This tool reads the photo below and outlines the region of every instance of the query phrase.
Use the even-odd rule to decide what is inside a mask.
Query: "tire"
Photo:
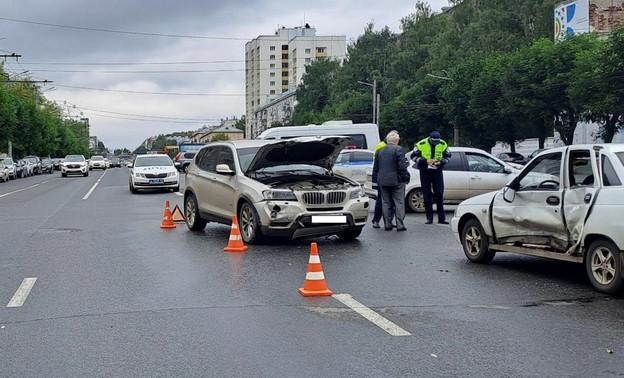
[[[186,221],[187,227],[192,231],[202,231],[206,227],[207,221],[200,216],[196,197],[192,194],[190,194],[185,198],[184,209],[184,214]]]
[[[361,226],[360,228],[354,228],[337,234],[337,235],[341,240],[348,241],[352,241],[359,237],[362,231],[362,230]]]
[[[254,207],[249,202],[245,201],[241,206],[238,213],[239,227],[242,239],[245,243],[252,244],[260,242],[263,236],[260,229],[260,224],[259,217]]]
[[[423,194],[421,188],[415,188],[408,193],[405,201],[407,208],[410,212],[422,213],[425,211],[424,204],[424,199]]]
[[[83,174],[84,177],[88,177],[89,176],[89,172],[88,171]]]
[[[67,177],[67,174],[65,173],[61,173],[62,178],[63,177]]]
[[[176,186],[173,190],[174,194],[176,192],[179,192],[180,188],[179,184],[178,186]]]
[[[624,280],[622,276],[622,267],[621,253],[615,244],[605,239],[600,239],[591,243],[587,251],[585,259],[586,272],[592,284],[598,291],[609,294],[614,294],[622,290],[624,284]]]
[[[129,190],[130,190],[132,194],[136,194],[138,193],[138,189],[137,189],[133,186],[131,181],[129,181]]]
[[[466,256],[471,262],[480,263],[489,263],[495,257],[495,251],[490,250],[487,237],[480,223],[477,219],[470,219],[464,226],[461,233],[461,240],[463,249]]]

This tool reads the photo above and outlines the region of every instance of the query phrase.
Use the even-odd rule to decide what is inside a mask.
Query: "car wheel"
[[[479,221],[475,219],[470,219],[463,227],[461,235],[462,247],[467,258],[471,261],[477,263],[489,263],[494,257],[496,252],[489,249],[489,245],[487,237]]]
[[[593,286],[598,290],[605,293],[612,294],[616,293],[622,289],[624,281],[622,277],[622,266],[620,252],[616,246],[612,242],[605,239],[600,239],[593,242],[590,246],[587,251],[585,262],[587,274]]]
[[[88,177],[89,176],[89,172],[88,171],[83,174],[84,177]]]
[[[361,226],[360,228],[356,228],[341,232],[336,235],[342,240],[346,241],[350,241],[354,240],[358,237],[359,237],[362,231],[362,230]]]
[[[260,224],[259,217],[255,209],[249,202],[245,201],[241,206],[239,210],[238,220],[241,236],[244,242],[249,244],[253,244],[259,242],[262,238],[262,234],[260,230]]]
[[[409,211],[413,212],[417,212],[421,213],[425,211],[424,204],[424,200],[423,193],[421,188],[417,188],[412,190],[407,194],[406,199],[406,204]]]
[[[63,177],[67,177],[67,174],[65,173],[61,173],[62,178]]]
[[[179,192],[180,188],[179,184],[178,186],[176,186],[173,190],[173,192]]]
[[[207,221],[201,218],[198,207],[196,198],[193,194],[189,194],[185,200],[184,208],[185,214],[186,223],[188,228],[193,231],[201,231],[206,227]]]

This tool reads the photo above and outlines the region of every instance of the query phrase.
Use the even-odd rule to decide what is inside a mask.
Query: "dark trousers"
[[[375,201],[374,214],[372,221],[375,222],[380,222],[381,219],[383,215],[382,210],[382,196],[380,187],[378,187],[377,193],[377,197]],[[391,221],[394,217],[395,210],[394,207],[394,201],[392,204],[390,219]]]
[[[423,196],[426,216],[427,220],[433,220],[433,197],[435,197],[436,208],[437,208],[438,221],[445,221],[445,216],[443,204],[444,185],[443,176],[443,172],[440,170],[429,171],[425,170],[420,170],[420,176],[421,184],[423,192]]]

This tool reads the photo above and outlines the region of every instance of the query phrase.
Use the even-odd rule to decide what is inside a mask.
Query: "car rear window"
[[[622,184],[611,162],[607,157],[603,155],[602,157],[603,173],[603,180],[604,186],[621,186]],[[622,161],[622,157],[621,155],[617,157]]]

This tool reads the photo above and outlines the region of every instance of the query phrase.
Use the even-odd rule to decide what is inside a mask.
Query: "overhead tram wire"
[[[77,89],[108,92],[121,93],[139,94],[158,95],[186,96],[217,96],[236,97],[245,96],[245,93],[237,94],[228,94],[206,93],[190,93],[168,92],[152,92],[138,91],[122,90],[118,90],[99,88],[94,88],[74,86],[55,84],[56,87],[68,88]]]

